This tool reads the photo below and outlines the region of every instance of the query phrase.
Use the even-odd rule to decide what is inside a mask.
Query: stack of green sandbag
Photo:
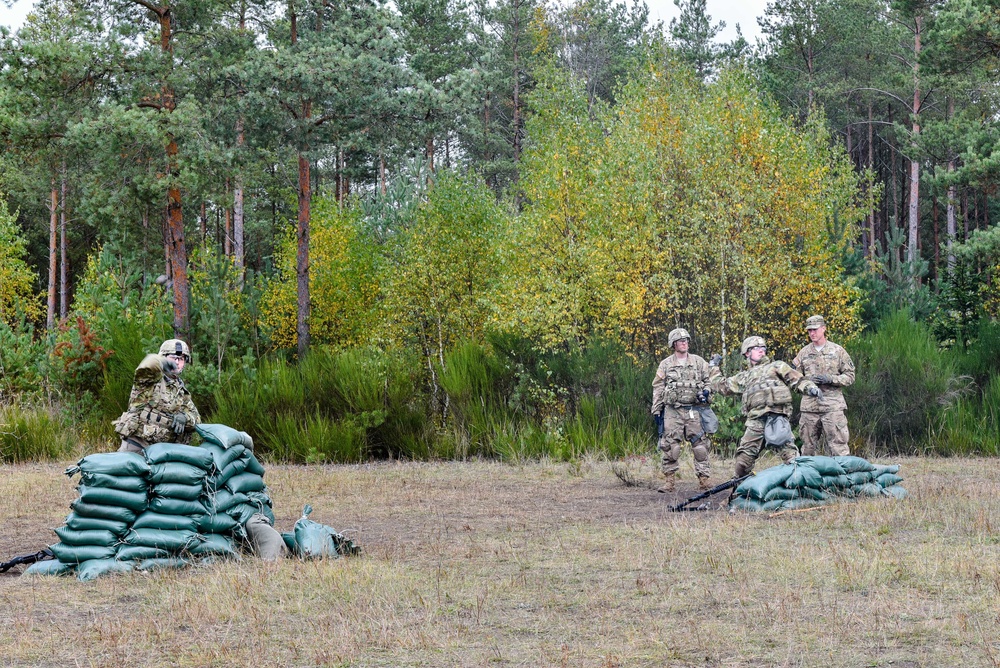
[[[86,456],[77,465],[66,470],[68,477],[81,473],[80,497],[71,504],[72,511],[67,518],[65,526],[54,530],[61,541],[50,547],[58,561],[38,562],[26,571],[36,573],[63,573],[75,569],[80,580],[89,580],[106,573],[131,570],[132,564],[121,562],[117,557],[117,546],[133,525],[138,515],[144,512],[148,504],[148,479],[150,467],[143,455],[132,453],[106,453]]]
[[[730,503],[731,509],[759,512],[773,512],[782,510],[807,508],[826,504],[842,498],[879,497],[905,498],[908,492],[899,484],[903,479],[898,475],[899,465],[886,466],[873,464],[860,457],[852,456],[826,457],[822,456],[797,457],[792,463],[769,468],[745,480],[738,486]]]

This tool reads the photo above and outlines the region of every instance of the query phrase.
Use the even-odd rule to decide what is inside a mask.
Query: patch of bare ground
[[[654,492],[653,458],[623,461],[640,484],[627,487],[604,460],[512,466],[492,462],[398,463],[327,467],[272,466],[267,474],[281,530],[289,530],[305,502],[316,507],[312,517],[349,534],[365,549],[362,557],[322,562],[265,564],[250,559],[172,572],[136,573],[84,583],[68,578],[0,577],[0,666],[804,666],[859,667],[1000,666],[1000,470],[993,459],[901,459],[902,473],[912,496],[904,501],[860,501],[776,517],[710,512],[669,513],[666,506],[696,491],[690,461],[674,498]],[[75,494],[60,465],[0,466],[1,554],[25,553],[50,543]],[[733,466],[716,463],[719,479]]]

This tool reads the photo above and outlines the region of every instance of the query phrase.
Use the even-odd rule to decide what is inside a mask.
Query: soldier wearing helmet
[[[768,359],[765,340],[758,336],[749,336],[742,342],[741,352],[747,360],[749,368],[729,378],[715,377],[711,384],[711,390],[730,395],[741,395],[741,409],[746,418],[745,432],[737,448],[735,476],[740,477],[751,472],[762,447],[775,447],[786,464],[798,455],[788,420],[792,413],[792,389],[813,397],[822,397],[822,393],[816,385],[783,361]]]
[[[653,381],[652,413],[656,416],[662,416],[662,431],[659,436],[658,447],[661,452],[661,468],[665,481],[659,492],[672,492],[675,488],[675,476],[679,468],[678,462],[682,443],[686,440],[691,442],[695,463],[695,471],[702,489],[710,488],[709,438],[702,426],[701,413],[694,408],[700,403],[707,404],[709,379],[720,374],[718,369],[710,366],[702,357],[689,353],[690,335],[685,329],[677,328],[668,333],[668,344],[674,352],[660,363]]]
[[[850,455],[848,423],[845,413],[847,405],[841,388],[851,385],[855,379],[855,367],[853,361],[844,348],[826,339],[826,324],[822,315],[813,315],[806,319],[805,326],[811,343],[800,350],[793,360],[793,367],[819,386],[823,393],[823,399],[807,397],[802,400],[800,407],[800,432],[802,439],[802,451],[804,455],[816,455],[821,437],[825,436],[828,449],[833,456]]]
[[[191,352],[186,342],[178,339],[170,339],[161,344],[158,354],[149,354],[144,358],[135,371],[128,409],[113,423],[116,431],[122,439],[119,451],[142,453],[149,444],[160,442],[189,443],[195,427],[200,421],[200,416],[185,385],[179,376],[191,359]]]

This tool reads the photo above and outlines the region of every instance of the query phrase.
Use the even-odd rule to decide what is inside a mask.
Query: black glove
[[[161,357],[161,366],[162,372],[166,375],[172,376],[176,376],[177,372],[177,366],[174,361],[167,357]]]
[[[697,398],[698,403],[708,403],[711,392],[709,389],[703,389],[698,393]]]
[[[827,375],[823,374],[818,374],[810,377],[810,380],[819,385],[832,385],[833,381],[831,377]]]
[[[709,366],[717,367],[721,364],[722,360],[722,356],[719,354],[714,354],[711,358],[709,362]]]
[[[807,390],[807,394],[818,399],[822,400],[824,396],[822,390],[817,387],[813,387]]]
[[[172,418],[171,428],[175,434],[180,435],[184,433],[187,424],[188,418],[186,414],[182,412],[178,412],[173,415]]]

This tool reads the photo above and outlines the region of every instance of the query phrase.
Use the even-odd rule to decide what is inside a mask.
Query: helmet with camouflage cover
[[[672,348],[676,342],[682,339],[686,339],[690,340],[690,336],[686,329],[680,328],[676,328],[668,333],[668,347]]]
[[[159,352],[159,356],[178,355],[182,356],[187,363],[191,363],[191,356],[190,349],[186,342],[179,339],[171,339],[163,342],[160,347]]]
[[[761,336],[749,336],[741,343],[741,354],[745,355],[749,352],[751,348],[762,346],[766,347],[766,342]]]

